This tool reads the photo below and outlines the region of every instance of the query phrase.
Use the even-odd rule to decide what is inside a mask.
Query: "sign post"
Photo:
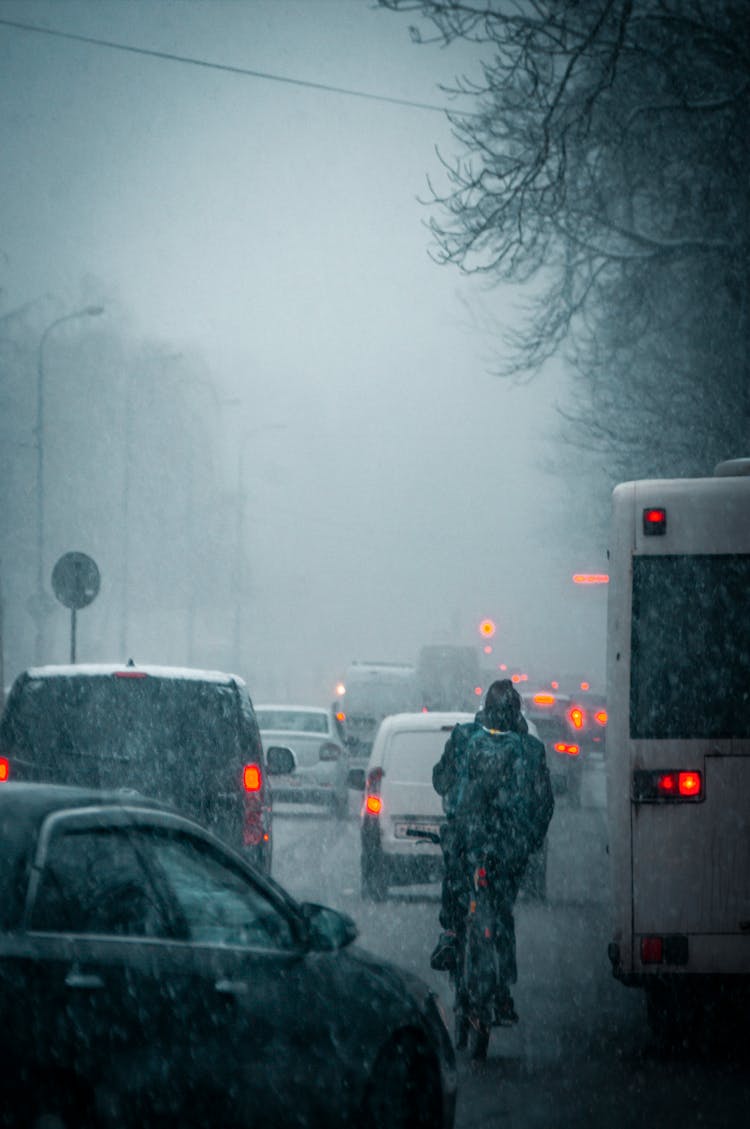
[[[76,663],[76,630],[77,626],[76,615],[78,609],[88,606],[97,596],[100,586],[100,575],[98,567],[92,558],[83,553],[72,551],[59,558],[54,567],[51,580],[53,590],[60,603],[71,609],[71,630],[70,663]]]

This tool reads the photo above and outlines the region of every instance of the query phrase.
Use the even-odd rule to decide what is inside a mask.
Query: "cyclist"
[[[543,743],[530,735],[521,711],[521,700],[510,679],[493,681],[473,722],[455,727],[433,772],[433,786],[442,798],[446,819],[441,832],[444,867],[440,921],[443,931],[431,958],[431,967],[450,971],[456,963],[456,935],[467,910],[471,859],[480,856],[492,862],[491,887],[497,921],[496,944],[500,980],[496,1003],[496,1022],[518,1021],[509,987],[516,979],[514,905],[523,873],[531,854],[541,846],[555,806]]]

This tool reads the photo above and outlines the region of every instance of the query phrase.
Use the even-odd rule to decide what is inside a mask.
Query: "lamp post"
[[[37,360],[37,395],[35,432],[37,460],[36,490],[37,528],[37,567],[36,594],[33,605],[37,628],[35,650],[36,662],[42,661],[44,646],[44,626],[50,601],[44,587],[44,434],[44,391],[45,385],[44,348],[49,336],[55,328],[64,323],[79,318],[100,316],[104,311],[104,307],[91,305],[58,318],[48,325],[42,334],[39,342]]]
[[[236,535],[235,586],[235,611],[233,629],[233,657],[235,670],[239,671],[241,664],[242,637],[243,633],[242,614],[242,604],[244,592],[245,554],[245,496],[244,485],[245,477],[244,458],[247,448],[247,441],[255,436],[272,431],[286,430],[287,425],[272,423],[257,427],[243,433],[238,443],[237,458],[237,502]]]

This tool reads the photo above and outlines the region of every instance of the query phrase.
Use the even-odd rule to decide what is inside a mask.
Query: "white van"
[[[750,984],[750,568],[750,458],[719,464],[711,478],[637,481],[620,485],[614,490],[608,617],[608,704],[607,773],[609,850],[613,871],[614,933],[608,950],[615,976],[626,985],[645,987],[651,1024],[660,1037],[684,1024],[686,1014],[696,1015],[693,1004]]]
[[[442,800],[432,786],[432,772],[454,727],[474,720],[474,714],[462,712],[418,712],[392,715],[384,719],[379,728],[368,764],[361,813],[361,877],[363,898],[381,902],[387,897],[389,886],[407,885],[439,881],[442,877],[442,852],[439,844],[420,837],[420,833],[438,834],[444,819]],[[530,860],[521,889],[531,897],[544,899],[546,891],[546,843]],[[528,729],[537,736],[531,723]]]

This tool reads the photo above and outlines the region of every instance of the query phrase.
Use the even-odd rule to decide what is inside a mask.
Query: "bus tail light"
[[[657,770],[636,770],[633,775],[632,799],[638,802],[698,802],[704,800],[703,774],[699,771],[659,769]]]
[[[640,947],[641,962],[646,964],[663,963],[663,938],[660,936],[646,936],[641,938]]]
[[[689,951],[688,936],[681,934],[670,934],[668,935],[645,935],[640,937],[640,958],[642,964],[687,965],[689,957]]]
[[[665,507],[648,507],[643,510],[643,533],[648,536],[659,535],[663,535],[666,531],[667,515]]]

